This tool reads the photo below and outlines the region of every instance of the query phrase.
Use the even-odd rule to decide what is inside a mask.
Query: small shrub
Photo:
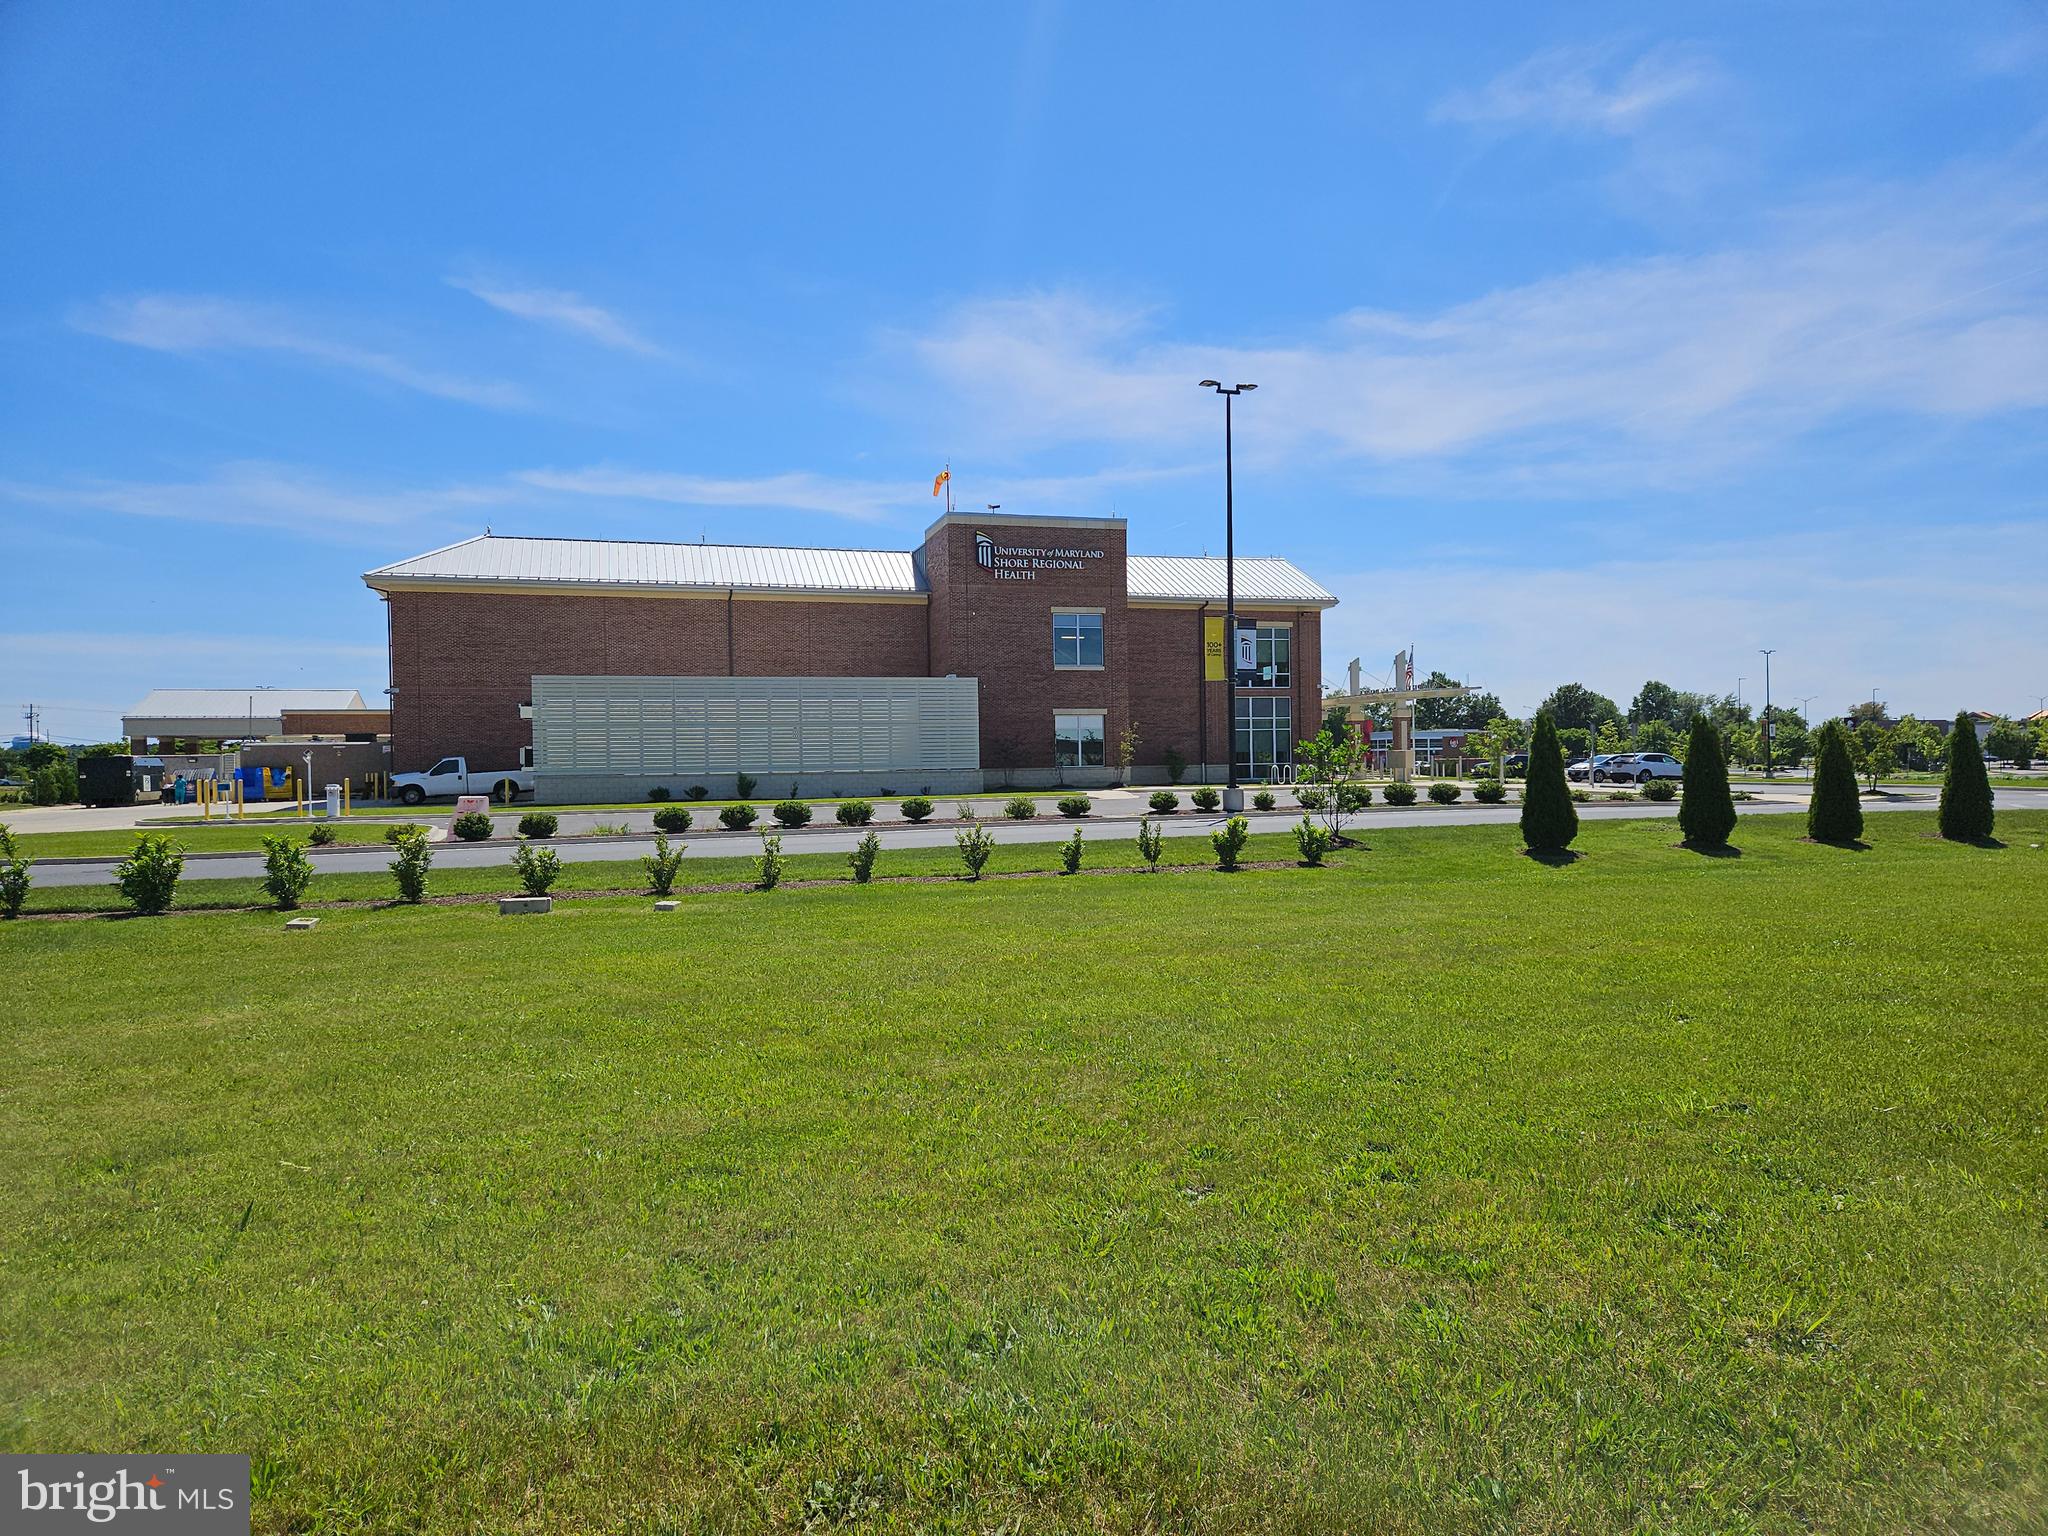
[[[21,853],[12,835],[4,823],[0,823],[0,918],[13,919],[19,915],[32,885],[31,869],[35,859]]]
[[[627,836],[631,830],[625,822],[594,822],[589,829],[588,836]]]
[[[1217,856],[1218,869],[1231,873],[1239,869],[1241,853],[1249,835],[1248,823],[1242,816],[1234,816],[1209,836]]]
[[[405,834],[394,839],[398,856],[390,867],[395,879],[401,902],[417,903],[424,899],[427,891],[432,852],[426,829],[416,826],[397,829]]]
[[[835,812],[836,819],[842,826],[866,826],[872,821],[875,809],[873,804],[866,800],[852,800],[839,803]]]
[[[995,841],[992,835],[985,829],[977,825],[956,832],[956,844],[967,868],[970,880],[978,880],[982,871],[994,851]]]
[[[902,801],[899,808],[902,816],[913,823],[923,822],[934,813],[935,807],[931,800],[922,796],[914,796]]]
[[[1252,800],[1254,808],[1263,812],[1269,812],[1275,809],[1276,799],[1273,793],[1269,790],[1260,790],[1253,795]]]
[[[666,802],[671,799],[671,792],[664,786],[654,786],[647,792],[646,799],[650,802],[657,803]]]
[[[1633,801],[1638,798],[1636,792],[1631,790],[1612,791],[1604,797],[1609,801]]]
[[[1327,803],[1326,793],[1320,786],[1310,785],[1301,785],[1295,789],[1295,798],[1298,806],[1304,810],[1322,810]]]
[[[1157,824],[1148,817],[1142,818],[1135,838],[1140,855],[1155,872],[1163,851],[1163,835]]]
[[[641,860],[653,894],[662,898],[670,895],[684,858],[684,849],[678,848],[673,850],[664,832],[657,831],[653,853]]]
[[[813,809],[807,802],[791,799],[787,799],[776,804],[771,811],[776,821],[785,828],[796,828],[807,824],[812,820]]]
[[[1084,845],[1082,828],[1076,827],[1068,838],[1059,845],[1059,853],[1063,873],[1069,875],[1077,873],[1082,863]]]
[[[416,834],[424,835],[427,830],[418,823],[397,823],[386,828],[384,836],[385,843],[395,845],[401,843],[406,837]]]
[[[882,786],[877,791],[878,795],[884,798],[892,798],[897,794],[896,790],[888,786]]]
[[[1432,802],[1445,805],[1456,803],[1462,797],[1462,789],[1458,784],[1440,780],[1431,783],[1428,789],[1428,796]]]
[[[489,839],[494,831],[490,815],[482,812],[469,812],[455,818],[451,827],[454,836],[461,840],[474,842]]]
[[[1346,781],[1335,785],[1333,793],[1337,810],[1344,813],[1354,813],[1369,807],[1374,793],[1370,785],[1354,781]]]
[[[686,798],[692,801],[702,801],[708,798],[708,788],[701,784],[691,784],[685,791]]]
[[[1310,867],[1319,867],[1335,842],[1335,835],[1322,824],[1305,815],[1292,829],[1302,862]]]
[[[1173,748],[1167,748],[1163,754],[1162,761],[1167,772],[1170,783],[1176,784],[1180,783],[1188,765],[1184,754]]]
[[[1493,804],[1502,803],[1506,797],[1506,787],[1500,780],[1486,779],[1476,782],[1473,792],[1475,801],[1485,804]]]
[[[302,845],[287,835],[262,837],[265,860],[264,888],[280,910],[295,910],[311,882],[314,868]]]
[[[1403,807],[1414,806],[1419,795],[1413,782],[1395,782],[1385,785],[1382,791],[1383,799],[1391,806]]]
[[[729,830],[744,830],[752,827],[758,817],[758,813],[752,805],[742,803],[723,806],[718,813],[721,824]]]
[[[681,834],[688,831],[693,821],[692,813],[683,806],[666,806],[654,812],[653,823],[657,831]]]
[[[1057,803],[1057,807],[1062,815],[1071,818],[1080,818],[1088,816],[1092,809],[1092,800],[1084,794],[1073,794],[1061,798]]]
[[[1153,792],[1149,797],[1148,802],[1150,808],[1155,814],[1166,815],[1176,813],[1179,805],[1179,796],[1171,790],[1162,789]]]
[[[314,825],[309,832],[309,842],[314,846],[331,846],[337,841],[336,829],[328,825]]]
[[[142,915],[158,915],[169,907],[182,871],[183,858],[181,849],[166,834],[142,834],[132,850],[114,869],[122,896]]]
[[[880,838],[876,832],[868,831],[848,856],[852,878],[855,883],[869,883],[881,850]]]
[[[1653,779],[1641,788],[1641,798],[1646,801],[1663,803],[1672,801],[1678,795],[1678,787],[1669,779]]]
[[[559,855],[551,848],[541,847],[528,843],[521,843],[515,850],[512,860],[513,868],[525,895],[536,897],[546,896],[559,876],[561,867]]]
[[[743,801],[751,799],[758,783],[754,776],[744,773],[738,773],[735,779],[735,798]]]
[[[1213,812],[1219,808],[1221,802],[1219,793],[1213,788],[1205,786],[1192,791],[1189,798],[1195,808],[1204,812]]]
[[[1037,803],[1033,797],[1025,795],[1017,795],[1008,800],[1004,807],[1004,814],[1007,818],[1017,820],[1030,820],[1037,816]]]
[[[1752,801],[1757,798],[1751,791],[1737,789],[1731,792],[1731,800],[1738,802]]]
[[[558,828],[558,817],[552,812],[532,811],[522,815],[518,824],[518,835],[527,838],[547,838],[556,835]]]
[[[1590,792],[1583,788],[1575,787],[1569,790],[1569,800],[1574,803],[1585,803],[1591,800]]]
[[[786,857],[782,852],[780,835],[763,832],[762,836],[762,852],[756,861],[759,887],[764,890],[773,889],[778,885],[787,861]]]
[[[963,800],[956,803],[955,812],[955,819],[967,821],[974,821],[978,815],[975,805],[969,801]]]

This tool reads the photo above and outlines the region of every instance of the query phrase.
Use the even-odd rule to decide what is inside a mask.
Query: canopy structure
[[[1352,658],[1348,668],[1348,693],[1324,696],[1325,710],[1342,708],[1350,721],[1370,723],[1374,717],[1367,711],[1372,705],[1383,708],[1393,738],[1388,756],[1390,772],[1398,783],[1412,780],[1414,763],[1414,704],[1419,699],[1461,697],[1474,691],[1467,685],[1419,689],[1415,687],[1412,654],[1405,650],[1395,655],[1392,673],[1393,687],[1370,689],[1362,688],[1360,659]]]
[[[363,711],[367,707],[359,691],[352,689],[242,687],[238,688],[156,688],[122,717],[124,737],[131,741],[187,739],[248,739],[281,735],[285,713]]]

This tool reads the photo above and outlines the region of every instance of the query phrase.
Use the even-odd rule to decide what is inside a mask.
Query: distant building
[[[286,688],[156,688],[122,717],[122,733],[136,753],[146,752],[153,742],[168,751],[180,744],[211,740],[259,740],[292,737],[334,736],[370,742],[389,731],[389,711],[368,708],[360,693],[352,689]]]

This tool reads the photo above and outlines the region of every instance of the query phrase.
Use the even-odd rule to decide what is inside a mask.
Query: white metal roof
[[[123,717],[135,719],[214,719],[229,722],[274,718],[284,711],[360,710],[366,707],[360,692],[352,689],[246,688],[160,688],[152,690]]]
[[[743,588],[793,591],[912,595],[924,591],[910,552],[492,536],[488,535],[366,573],[364,580],[372,587],[445,582],[524,583],[553,586]]]
[[[1222,601],[1226,593],[1225,561],[1220,557],[1129,555],[1127,562],[1127,588],[1132,600],[1167,601]],[[1239,557],[1235,561],[1235,593],[1240,602],[1297,604],[1307,606],[1334,606],[1336,597],[1286,559],[1274,557]]]
[[[376,590],[423,584],[527,584],[556,587],[745,589],[816,593],[916,595],[929,590],[911,551],[741,546],[486,535],[367,572],[363,580]],[[1127,560],[1128,596],[1137,601],[1221,601],[1225,594],[1224,561],[1221,557],[1132,555]],[[1236,588],[1241,601],[1318,606],[1334,605],[1336,598],[1287,559],[1243,556],[1236,561]]]

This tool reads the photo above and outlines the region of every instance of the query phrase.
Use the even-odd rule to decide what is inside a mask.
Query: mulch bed
[[[963,884],[1023,880],[1068,878],[1062,870],[985,872],[976,883],[963,874],[934,873],[875,877],[870,884]],[[1156,866],[1108,866],[1078,870],[1076,877],[1139,873],[1176,874],[1224,873],[1212,865],[1173,865]],[[141,916],[132,911],[23,912],[18,921],[47,921],[133,920]],[[556,902],[638,896],[660,900],[646,886],[549,892]],[[380,910],[408,905],[394,899],[302,902],[297,912]],[[413,905],[438,906],[488,905],[521,892],[432,894]],[[743,893],[761,889],[755,882],[734,881],[675,886],[670,896]],[[160,916],[190,916],[239,912],[284,913],[270,904],[251,904],[172,908]],[[849,878],[826,879],[784,879],[778,889],[816,889],[854,886]],[[1265,871],[1309,867],[1289,860],[1245,861],[1240,863],[1240,871]]]

